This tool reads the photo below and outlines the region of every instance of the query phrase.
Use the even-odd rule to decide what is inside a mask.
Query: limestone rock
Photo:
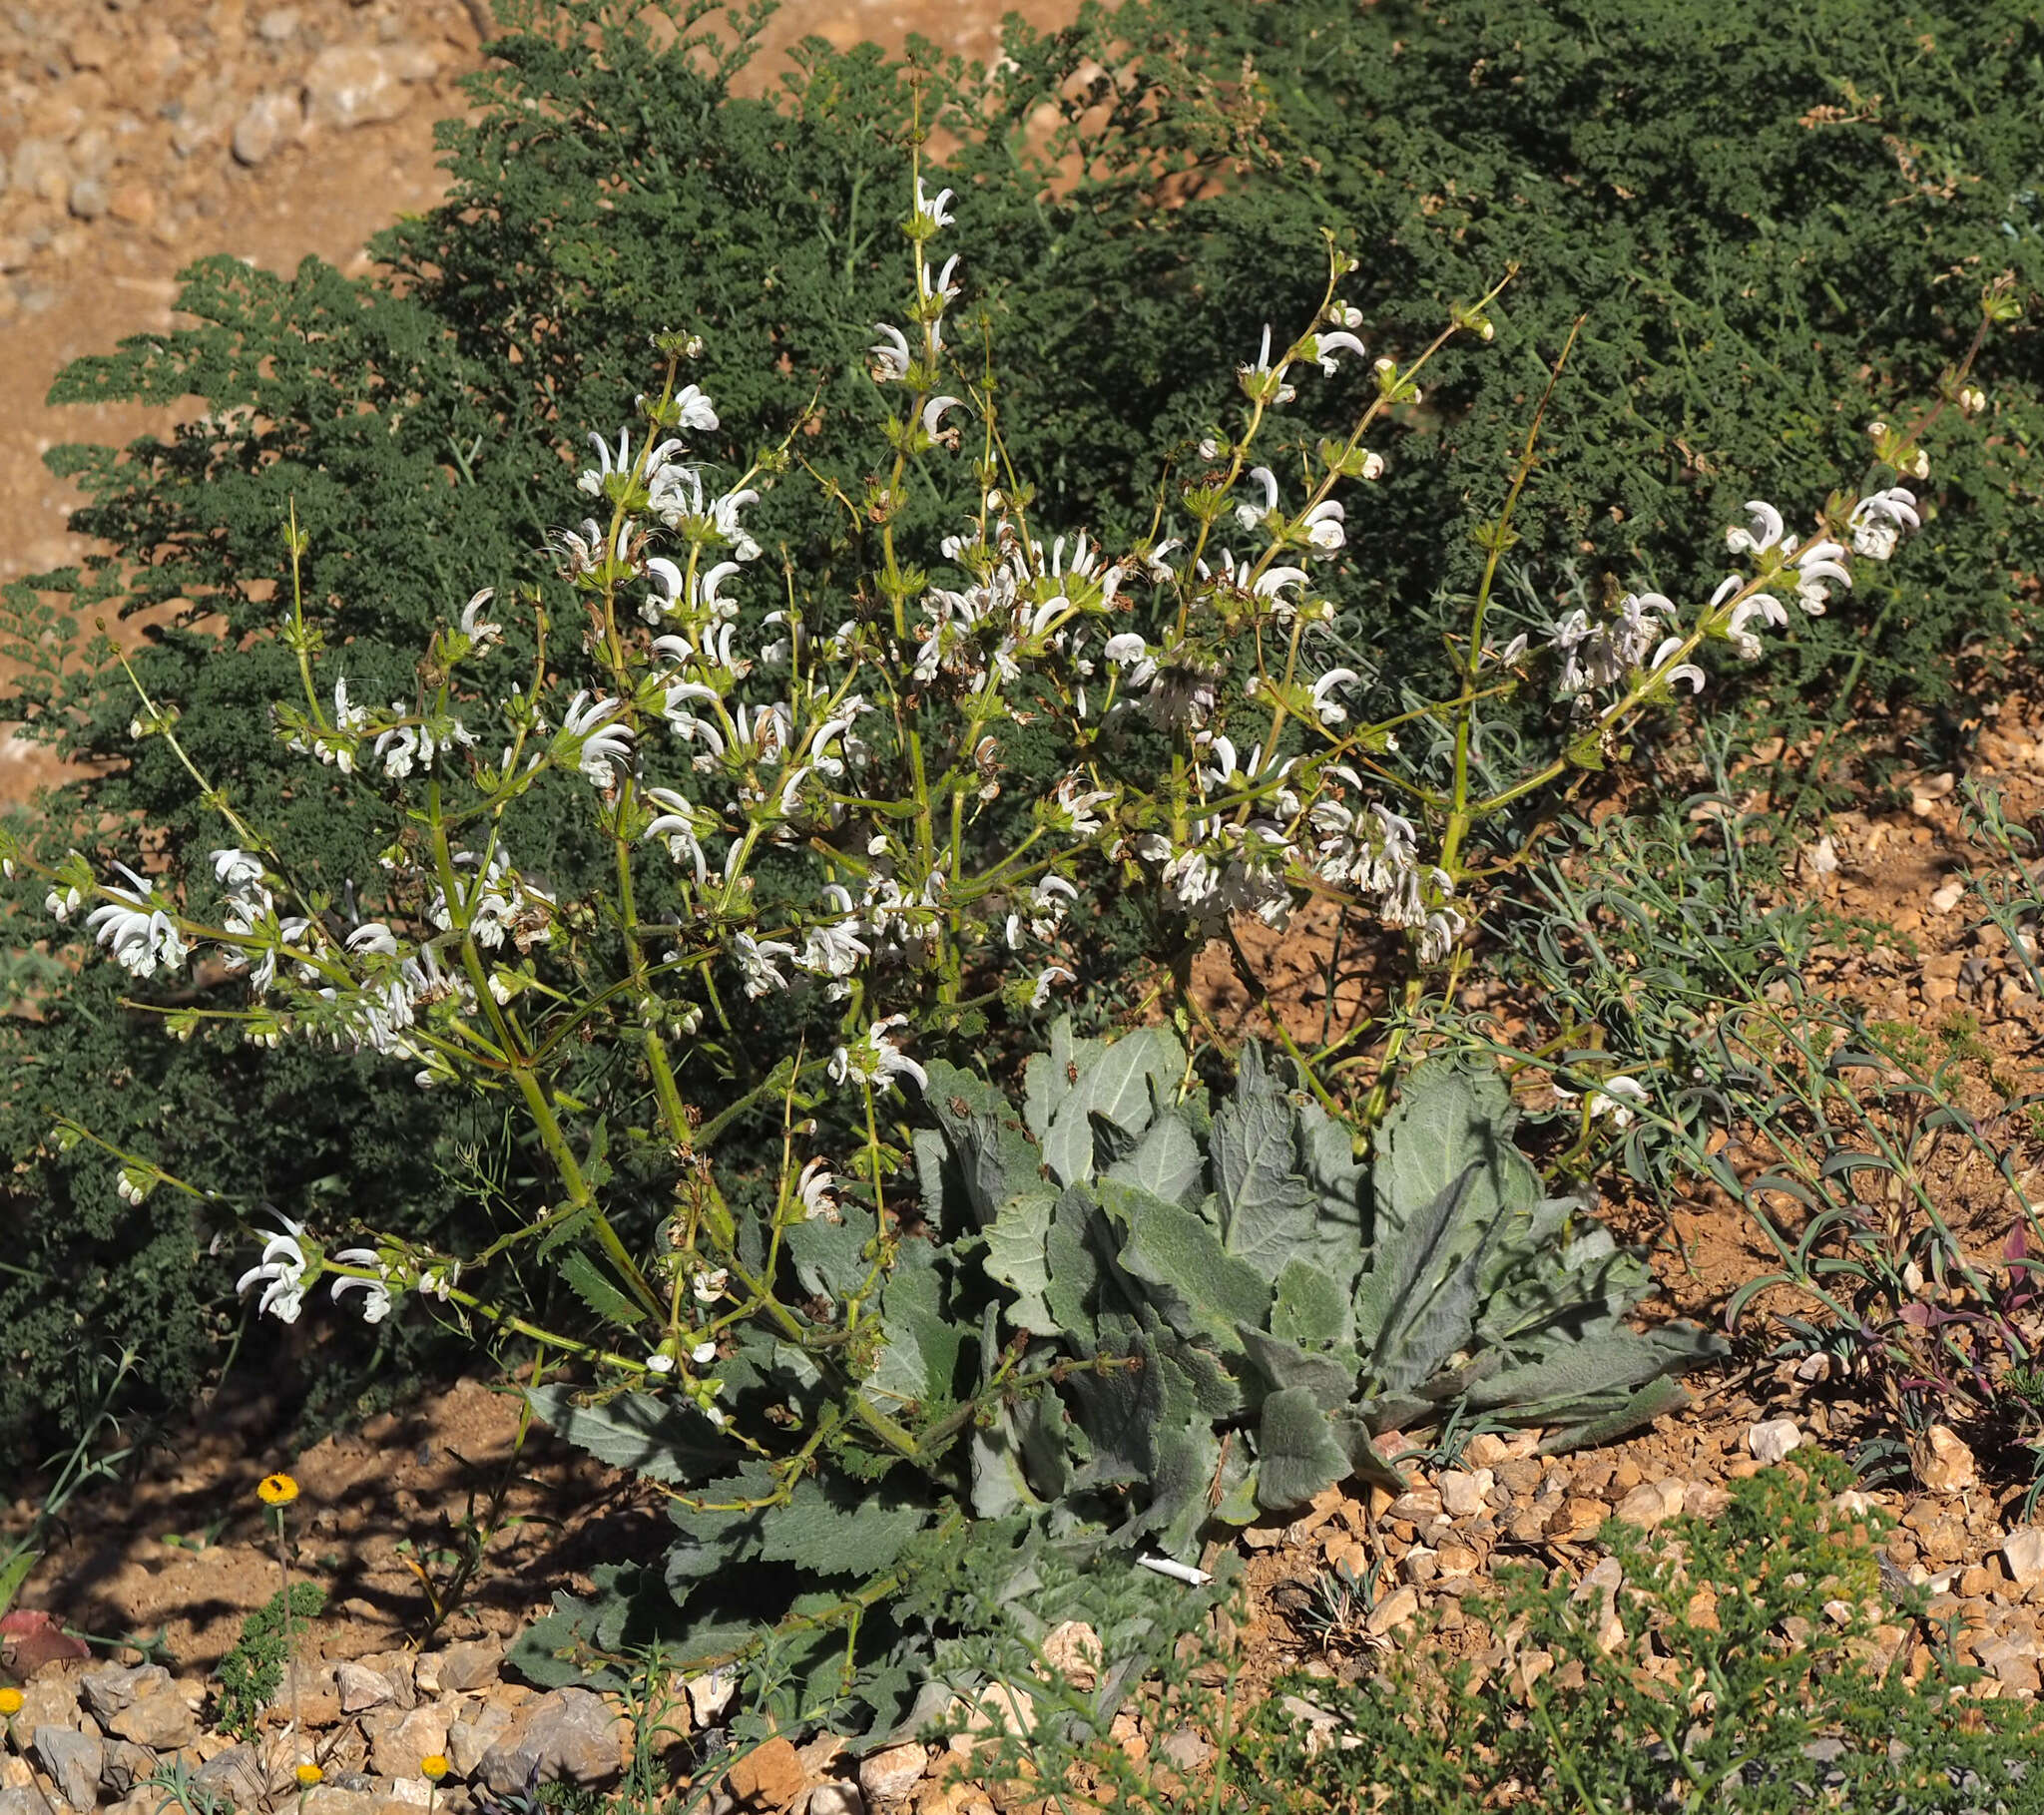
[[[536,1768],[542,1780],[566,1779],[585,1785],[603,1784],[621,1774],[622,1748],[629,1743],[629,1727],[598,1694],[576,1686],[553,1690],[525,1704],[479,1762],[476,1775],[486,1788],[502,1796],[523,1789]]]
[[[1381,1636],[1413,1619],[1419,1610],[1418,1590],[1407,1584],[1394,1589],[1375,1604],[1365,1623],[1371,1636]]]
[[[1763,1464],[1778,1465],[1802,1442],[1802,1433],[1791,1419],[1782,1418],[1755,1424],[1748,1431],[1747,1442],[1750,1453]]]
[[[459,1642],[439,1652],[420,1655],[415,1666],[418,1687],[429,1693],[468,1692],[482,1687],[497,1677],[504,1653],[502,1645],[494,1640]]]
[[[1650,1530],[1682,1513],[1686,1494],[1686,1485],[1678,1480],[1669,1479],[1658,1482],[1644,1482],[1633,1489],[1615,1509],[1615,1517],[1642,1530]]]
[[[926,1770],[927,1756],[922,1744],[911,1741],[869,1754],[859,1765],[859,1784],[868,1802],[882,1808],[904,1804]]]
[[[26,1787],[12,1787],[0,1790],[0,1815],[53,1815],[50,1805],[40,1791],[31,1785]]]
[[[102,1742],[101,1782],[103,1789],[117,1797],[126,1797],[155,1775],[160,1763],[153,1749],[122,1739],[115,1739]]]
[[[103,1721],[108,1721],[134,1704],[139,1697],[172,1682],[169,1673],[162,1665],[145,1664],[136,1666],[107,1665],[82,1672],[78,1680],[78,1691],[84,1703]]]
[[[744,1809],[765,1815],[791,1809],[808,1784],[807,1774],[791,1742],[785,1736],[776,1736],[739,1757],[729,1770],[727,1781],[730,1792]]]
[[[2026,1526],[2006,1535],[2000,1548],[2012,1580],[2024,1588],[2044,1577],[2044,1527]]]
[[[103,1761],[102,1742],[75,1730],[43,1724],[35,1729],[33,1747],[38,1761],[74,1810],[94,1809],[99,1799]]]
[[[336,1665],[335,1675],[341,1709],[344,1714],[354,1715],[395,1702],[396,1688],[382,1673],[354,1660],[344,1660]]]
[[[503,1708],[484,1704],[471,1704],[472,1710],[453,1721],[448,1728],[446,1754],[455,1773],[465,1778],[473,1775],[490,1749],[511,1725],[513,1718],[511,1712]]]
[[[1917,1474],[1926,1490],[1940,1494],[1956,1494],[1976,1485],[1978,1477],[1973,1452],[1948,1426],[1934,1424],[1928,1429],[1924,1455],[1918,1465]]]
[[[1087,1690],[1095,1686],[1102,1663],[1102,1648],[1098,1635],[1090,1625],[1080,1621],[1068,1620],[1054,1627],[1043,1640],[1043,1657],[1048,1668],[1078,1689]]]
[[[305,75],[306,118],[314,128],[350,129],[364,124],[395,120],[406,112],[412,99],[403,71],[407,66],[400,54],[402,47],[355,45],[333,45],[319,52]]]
[[[121,1739],[158,1750],[176,1749],[192,1743],[198,1737],[198,1723],[182,1689],[159,1669],[163,1681],[148,1686],[125,1708],[108,1720],[109,1729]]]
[[[445,1716],[429,1706],[414,1709],[395,1718],[371,1738],[370,1769],[378,1775],[403,1780],[417,1779],[421,1759],[437,1754],[444,1755],[449,1737],[449,1726]]]
[[[254,96],[238,119],[232,132],[231,147],[235,159],[246,167],[256,168],[298,135],[304,124],[304,113],[298,98],[292,95],[273,91]]]
[[[865,1804],[858,1784],[849,1781],[833,1780],[814,1785],[809,1794],[804,1815],[865,1815]]]
[[[235,1744],[206,1761],[193,1775],[194,1784],[230,1800],[238,1810],[255,1810],[261,1801],[266,1791],[262,1769],[254,1747],[247,1744]]]

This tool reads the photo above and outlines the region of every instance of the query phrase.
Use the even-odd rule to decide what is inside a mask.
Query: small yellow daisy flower
[[[303,1787],[308,1788],[315,1786],[323,1780],[323,1771],[318,1764],[310,1762],[302,1762],[295,1767],[295,1777],[298,1784]]]
[[[266,1506],[281,1507],[294,1501],[298,1496],[298,1487],[294,1479],[288,1475],[279,1473],[267,1476],[258,1483],[256,1491],[258,1497]]]
[[[447,1757],[436,1753],[421,1759],[419,1768],[422,1776],[435,1784],[447,1775],[451,1767]]]
[[[20,1711],[24,1704],[25,1698],[21,1690],[14,1687],[0,1687],[0,1718],[9,1718]]]

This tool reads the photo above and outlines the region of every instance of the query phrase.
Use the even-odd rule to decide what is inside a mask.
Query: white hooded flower
[[[238,1296],[259,1282],[263,1288],[256,1307],[257,1315],[272,1314],[285,1324],[295,1322],[301,1308],[304,1283],[309,1262],[302,1246],[303,1225],[288,1218],[279,1218],[284,1227],[267,1240],[257,1265],[245,1272],[236,1283]]]

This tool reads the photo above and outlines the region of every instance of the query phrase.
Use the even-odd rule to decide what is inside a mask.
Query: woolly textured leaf
[[[927,1244],[904,1244],[904,1257],[898,1261],[880,1296],[885,1340],[870,1380],[874,1390],[900,1399],[923,1402],[946,1399],[954,1392],[957,1366],[965,1332],[944,1310],[942,1280]],[[919,1263],[909,1255],[923,1256]]]
[[[783,1239],[802,1285],[810,1293],[835,1300],[853,1295],[865,1284],[873,1268],[866,1252],[876,1233],[872,1212],[847,1203],[842,1209],[840,1222],[814,1217],[789,1226]]]
[[[1324,1412],[1305,1387],[1294,1387],[1272,1395],[1265,1403],[1258,1433],[1259,1480],[1258,1497],[1265,1509],[1277,1512],[1305,1504],[1325,1488],[1345,1478],[1351,1472],[1350,1458],[1335,1438]]]
[[[1157,1427],[1164,1410],[1165,1382],[1146,1354],[1141,1354],[1145,1366],[1074,1374],[1068,1384],[1093,1453],[1074,1481],[1075,1490],[1146,1480],[1154,1469]]]
[[[1128,1231],[1120,1259],[1127,1271],[1142,1280],[1158,1310],[1182,1336],[1204,1335],[1229,1354],[1239,1350],[1238,1328],[1243,1325],[1262,1326],[1271,1299],[1270,1285],[1246,1262],[1226,1252],[1215,1232],[1190,1211],[1129,1186],[1103,1180],[1102,1196],[1110,1215]]]
[[[555,1385],[527,1389],[526,1397],[535,1416],[558,1435],[613,1467],[633,1471],[660,1482],[679,1485],[697,1482],[731,1463],[731,1449],[697,1409],[630,1392],[598,1405],[577,1404],[571,1388]]]
[[[1260,1048],[1252,1041],[1243,1048],[1235,1094],[1215,1115],[1211,1145],[1216,1187],[1222,1201],[1227,1250],[1247,1260],[1268,1281],[1274,1283],[1286,1262],[1312,1246],[1314,1192],[1297,1167],[1295,1110],[1263,1062]]]
[[[1046,1187],[1017,1194],[1006,1201],[986,1229],[986,1273],[1018,1295],[1005,1312],[1012,1327],[1047,1337],[1063,1333],[1045,1296],[1051,1282],[1046,1248],[1058,1195]]]
[[[963,1188],[972,1213],[969,1226],[982,1226],[1011,1194],[1041,1186],[1042,1155],[1008,1101],[982,1078],[936,1060],[927,1069],[931,1081],[926,1096],[954,1164],[950,1172]],[[938,1219],[939,1226],[968,1226],[959,1219]]]
[[[1151,1123],[1159,1107],[1169,1102],[1184,1068],[1184,1052],[1164,1028],[1148,1027],[1130,1032],[1091,1058],[1059,1101],[1042,1143],[1042,1158],[1061,1183],[1070,1184],[1093,1176],[1095,1140],[1091,1119],[1096,1113],[1131,1134],[1140,1134]]]
[[[1051,1281],[1045,1297],[1054,1322],[1086,1356],[1103,1344],[1113,1345],[1129,1337],[1139,1325],[1129,1293],[1142,1290],[1120,1272],[1116,1258],[1122,1239],[1099,1204],[1085,1188],[1074,1187],[1061,1194],[1044,1248]]]
[[[1421,1313],[1442,1282],[1453,1256],[1453,1239],[1481,1161],[1473,1161],[1439,1190],[1430,1204],[1379,1237],[1358,1287],[1355,1303],[1357,1343],[1374,1375],[1384,1366],[1395,1364],[1407,1324]]]
[[[1131,1154],[1107,1168],[1104,1175],[1138,1187],[1169,1202],[1183,1203],[1201,1187],[1207,1164],[1197,1138],[1178,1111],[1165,1111],[1143,1134]]]
[[[1198,1418],[1167,1428],[1158,1437],[1152,1484],[1152,1499],[1141,1521],[1164,1555],[1186,1558],[1195,1554],[1200,1532],[1210,1515],[1210,1498],[1220,1460],[1220,1444],[1208,1419]]]
[[[1602,1446],[1645,1426],[1668,1413],[1684,1409],[1692,1398],[1681,1382],[1670,1375],[1664,1375],[1643,1385],[1615,1409],[1548,1434],[1538,1447],[1541,1455],[1563,1454],[1575,1449]]]
[[[1350,1342],[1354,1332],[1352,1296],[1348,1285],[1302,1255],[1287,1262],[1278,1277],[1271,1319],[1271,1331],[1285,1340],[1305,1346]]]
[[[772,1510],[762,1523],[759,1555],[762,1561],[794,1563],[820,1575],[870,1576],[887,1568],[929,1517],[926,1508],[892,1501],[885,1494],[855,1493],[847,1483],[834,1490],[813,1479],[798,1483],[786,1505]]]
[[[1477,1245],[1448,1260],[1445,1277],[1409,1305],[1399,1326],[1387,1342],[1380,1343],[1373,1357],[1373,1371],[1380,1391],[1396,1393],[1423,1386],[1447,1360],[1468,1343],[1473,1332],[1479,1274],[1489,1238],[1488,1228],[1479,1237]],[[1465,1204],[1469,1193],[1467,1182],[1451,1187],[1451,1196],[1458,1205]],[[1450,1241],[1459,1220],[1451,1211]]]
[[[1355,1395],[1360,1362],[1352,1351],[1310,1353],[1270,1333],[1246,1327],[1240,1332],[1248,1355],[1275,1391],[1301,1388],[1309,1392],[1322,1411],[1333,1411],[1347,1404]]]
[[[1437,1060],[1420,1065],[1404,1080],[1397,1103],[1380,1129],[1372,1177],[1380,1246],[1385,1221],[1400,1225],[1429,1208],[1472,1164],[1476,1169],[1464,1222],[1471,1231],[1494,1228],[1506,1216],[1515,1222],[1531,1215],[1541,1196],[1537,1174],[1508,1138],[1516,1118],[1505,1085],[1494,1069],[1474,1070],[1454,1062]]]
[[[561,1260],[560,1271],[564,1280],[593,1313],[611,1323],[628,1328],[640,1323],[645,1315],[644,1310],[608,1278],[588,1254],[580,1250],[570,1250]]]
[[[1556,1340],[1542,1349],[1535,1360],[1504,1369],[1473,1385],[1468,1395],[1471,1407],[1480,1410],[1503,1407],[1544,1409],[1564,1418],[1579,1403],[1621,1390],[1629,1390],[1670,1371],[1726,1352],[1722,1339],[1693,1325],[1674,1323],[1645,1334],[1623,1331],[1583,1341]]]

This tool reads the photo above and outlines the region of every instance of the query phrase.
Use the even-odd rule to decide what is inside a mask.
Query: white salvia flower
[[[931,399],[922,412],[921,423],[924,434],[934,441],[941,439],[940,425],[943,415],[953,408],[963,407],[961,399],[948,395],[939,395]]]
[[[746,996],[757,999],[776,990],[786,991],[787,980],[775,967],[775,961],[795,958],[795,948],[783,942],[769,940],[760,941],[745,933],[734,934],[731,943],[731,954],[741,969]]]
[[[1359,476],[1366,481],[1373,481],[1380,477],[1384,469],[1384,462],[1381,456],[1375,452],[1365,452]]]
[[[729,1271],[723,1267],[712,1270],[697,1272],[692,1282],[692,1294],[698,1301],[706,1304],[713,1303],[724,1294],[729,1281]]]
[[[693,383],[684,387],[673,400],[680,413],[681,427],[706,432],[715,431],[721,423],[709,396]]]
[[[1351,351],[1359,358],[1367,357],[1366,346],[1353,334],[1345,330],[1317,335],[1312,355],[1325,375],[1332,375],[1338,370],[1338,363],[1334,355],[1341,351]]]
[[[1958,396],[1958,401],[1962,410],[1970,414],[1977,414],[1985,409],[1987,400],[1982,390],[1972,386],[1961,387]]]
[[[1915,494],[1905,488],[1894,487],[1859,499],[1848,519],[1855,552],[1867,558],[1884,561],[1890,558],[1903,530],[1921,527]]]
[[[662,1353],[658,1353],[648,1358],[646,1366],[648,1372],[661,1375],[669,1374],[675,1369],[676,1363],[673,1356]]]
[[[599,468],[583,470],[577,481],[578,490],[588,496],[595,497],[601,495],[605,480],[615,475],[626,475],[631,471],[630,452],[630,431],[628,427],[621,430],[615,455],[603,437],[593,432],[586,437],[598,455]]]
[[[285,1324],[295,1323],[302,1304],[304,1278],[310,1264],[302,1247],[303,1225],[285,1217],[280,1217],[283,1227],[266,1242],[257,1265],[245,1272],[237,1282],[237,1295],[247,1291],[258,1281],[264,1285],[257,1307],[257,1315],[272,1314]]]
[[[1823,615],[1828,598],[1828,583],[1835,582],[1848,588],[1852,585],[1850,573],[1843,563],[1846,553],[1842,545],[1830,539],[1817,539],[1801,549],[1796,556],[1797,577],[1796,588],[1797,602],[1807,615]]]
[[[370,921],[358,926],[346,937],[345,946],[349,952],[367,952],[396,957],[399,949],[395,936],[385,923]]]
[[[1238,371],[1244,379],[1261,378],[1271,376],[1274,369],[1271,364],[1272,340],[1272,326],[1268,323],[1264,326],[1259,357],[1254,364],[1241,366]],[[1293,400],[1296,395],[1295,387],[1281,382],[1283,367],[1276,369],[1280,381],[1277,389],[1274,401],[1280,404]]]
[[[898,382],[906,379],[911,361],[911,354],[905,337],[900,330],[886,323],[874,323],[874,331],[882,338],[867,349],[871,360],[870,373],[876,382]]]
[[[1727,531],[1727,547],[1733,554],[1748,553],[1761,554],[1781,544],[1785,526],[1783,516],[1772,504],[1759,500],[1749,500],[1745,507],[1752,517],[1752,529],[1735,527]]]
[[[1608,1119],[1616,1129],[1625,1130],[1635,1119],[1637,1111],[1648,1103],[1647,1089],[1639,1079],[1628,1076],[1613,1076],[1588,1093],[1587,1114],[1592,1120]],[[1579,1100],[1577,1094],[1569,1091],[1557,1083],[1552,1086],[1557,1102],[1571,1103]]]
[[[952,224],[954,218],[948,207],[955,193],[949,188],[942,189],[934,199],[927,198],[919,177],[916,182],[915,214],[933,227],[941,228]]]
[[[460,617],[459,628],[470,640],[474,650],[479,651],[501,641],[502,633],[501,626],[482,617],[483,611],[494,598],[494,588],[486,588],[478,591],[467,602]]]
[[[1787,626],[1788,614],[1779,601],[1767,594],[1756,594],[1742,601],[1733,611],[1727,623],[1726,634],[1738,655],[1747,660],[1757,659],[1763,650],[1759,638],[1745,628],[1755,617],[1775,627]]]
[[[861,959],[870,955],[870,947],[857,937],[859,924],[848,892],[838,884],[827,885],[823,892],[840,919],[832,923],[809,928],[803,950],[795,965],[808,974],[831,979],[830,999],[838,1001],[850,993],[842,980],[851,976]]]
[[[427,1268],[420,1273],[415,1283],[422,1296],[429,1296],[445,1303],[456,1286],[462,1269],[459,1260],[446,1265]]]
[[[633,751],[633,734],[628,727],[608,722],[624,707],[621,698],[593,699],[586,689],[578,691],[571,700],[555,743],[558,753],[574,752],[580,772],[596,786],[603,789],[615,784],[614,766],[630,767]]]
[[[806,1162],[798,1178],[796,1188],[803,1205],[805,1216],[835,1222],[841,1218],[834,1192],[835,1175],[819,1157]]]
[[[1061,966],[1051,966],[1039,972],[1036,977],[1030,1000],[1031,1008],[1042,1008],[1049,999],[1054,983],[1074,981],[1074,973]]]
[[[874,1022],[854,1044],[838,1047],[828,1065],[828,1077],[839,1086],[855,1082],[883,1091],[899,1088],[894,1081],[903,1075],[913,1079],[919,1089],[927,1090],[927,1075],[919,1065],[902,1054],[888,1038],[887,1029],[906,1025],[906,1016],[895,1015]]]
[[[1340,327],[1351,330],[1361,327],[1364,318],[1361,311],[1339,298],[1330,302],[1326,311],[1327,318]]]
[[[134,885],[133,891],[109,888],[113,901],[96,909],[87,917],[86,926],[117,962],[138,979],[150,978],[161,968],[175,968],[183,962],[188,950],[171,914],[155,906],[151,885],[125,865],[114,866]]]
[[[719,1351],[717,1343],[713,1340],[706,1340],[696,1345],[691,1352],[691,1359],[698,1366],[713,1364],[717,1360]]]
[[[1344,520],[1345,514],[1342,504],[1330,499],[1313,506],[1300,518],[1299,523],[1309,546],[1323,553],[1337,553],[1345,544]]]
[[[1689,681],[1693,693],[1700,693],[1706,683],[1706,677],[1701,668],[1691,662],[1673,666],[1660,678],[1672,686],[1677,681]],[[1660,645],[1647,665],[1651,669],[1658,669],[1680,649],[1685,640],[1680,636],[1674,636],[1667,639]]]
[[[1347,716],[1345,708],[1330,696],[1335,689],[1354,683],[1359,678],[1355,671],[1344,668],[1337,668],[1327,672],[1313,686],[1311,698],[1322,724],[1332,725],[1344,722]]]
[[[330,1288],[330,1296],[337,1303],[345,1291],[360,1288],[365,1294],[362,1310],[364,1322],[373,1325],[383,1321],[391,1311],[393,1302],[387,1283],[388,1274],[376,1252],[365,1247],[339,1250],[331,1257],[337,1261],[376,1267],[379,1277],[374,1281],[355,1276],[342,1276],[334,1280]]]
[[[1253,530],[1278,508],[1278,486],[1275,473],[1269,467],[1259,466],[1250,470],[1248,478],[1258,483],[1264,494],[1264,503],[1260,506],[1254,503],[1245,503],[1237,507],[1235,514],[1239,525],[1245,530]]]
[[[61,892],[54,889],[46,896],[45,907],[58,922],[62,923],[83,904],[82,891],[74,885]]]

